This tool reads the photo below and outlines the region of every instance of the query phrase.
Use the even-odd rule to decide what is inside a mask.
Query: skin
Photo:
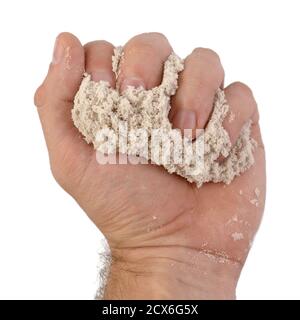
[[[224,89],[228,101],[235,116],[233,122],[226,118],[224,124],[234,144],[246,120],[253,119],[252,135],[258,144],[255,153],[255,165],[229,185],[208,183],[199,189],[176,175],[170,175],[160,167],[152,165],[98,165],[93,147],[86,144],[72,122],[70,115],[74,96],[79,87],[84,70],[92,74],[94,80],[105,80],[122,91],[129,85],[140,86],[149,89],[160,84],[164,63],[172,49],[166,37],[158,33],[141,34],[129,40],[124,47],[124,61],[121,66],[120,76],[116,80],[111,68],[111,58],[114,46],[107,41],[94,41],[83,46],[75,36],[69,33],[62,33],[57,37],[52,61],[46,78],[35,94],[35,101],[47,144],[52,172],[57,181],[77,202],[106,237],[112,251],[112,264],[104,298],[109,299],[233,299],[239,276],[260,223],[264,207],[265,195],[265,155],[259,128],[257,106],[251,91],[247,86],[239,82],[231,84]],[[172,109],[169,116],[175,127],[182,129],[204,128],[210,116],[215,90],[224,84],[224,70],[217,54],[210,49],[196,48],[185,60],[185,68],[179,77],[179,86],[176,95],[172,97]],[[258,199],[257,205],[250,200]],[[259,197],[255,193],[256,187],[259,191]]]

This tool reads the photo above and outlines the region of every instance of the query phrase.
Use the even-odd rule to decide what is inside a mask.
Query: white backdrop
[[[160,31],[168,37],[175,51],[183,58],[196,46],[210,47],[220,54],[226,73],[226,84],[238,80],[245,82],[253,89],[260,108],[262,131],[266,148],[268,184],[266,209],[263,222],[239,282],[237,294],[239,299],[273,299],[300,298],[300,230],[299,172],[300,104],[299,94],[300,68],[300,37],[299,0],[201,1],[197,0],[167,1],[120,0],[110,1],[55,1],[12,0],[0,2],[0,36],[1,41],[0,62],[0,134],[1,140],[0,165],[0,298],[32,299],[57,298],[76,298],[92,299],[97,287],[98,252],[101,248],[101,235],[70,196],[57,185],[50,173],[47,151],[33,100],[34,91],[44,77],[51,59],[53,43],[57,34],[62,31],[69,31],[77,35],[83,43],[97,39],[106,39],[116,45],[123,44],[133,35],[148,31]]]

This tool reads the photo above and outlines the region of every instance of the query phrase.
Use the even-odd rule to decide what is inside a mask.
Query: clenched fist
[[[112,254],[112,264],[104,297],[114,299],[234,299],[237,282],[262,216],[265,196],[265,159],[258,121],[258,109],[251,90],[244,84],[236,82],[223,89],[235,118],[225,118],[224,124],[234,145],[243,126],[248,120],[252,120],[252,136],[257,142],[254,166],[237,178],[229,185],[208,183],[199,188],[155,165],[101,165],[97,163],[95,152],[84,140],[72,123],[71,112],[74,97],[80,85],[84,71],[90,73],[94,81],[105,80],[122,92],[129,86],[152,88],[161,83],[164,62],[173,50],[166,37],[158,33],[147,33],[133,37],[124,45],[124,60],[117,80],[112,70],[113,45],[106,41],[94,41],[83,46],[73,34],[63,33],[57,37],[52,61],[46,78],[35,94],[35,101],[41,121],[49,153],[52,172],[58,182],[79,204],[108,240]],[[205,128],[211,114],[216,90],[224,85],[224,70],[217,54],[210,49],[196,48],[185,60],[185,67],[179,76],[179,87],[171,102],[172,107],[169,116],[174,128],[187,129]]]

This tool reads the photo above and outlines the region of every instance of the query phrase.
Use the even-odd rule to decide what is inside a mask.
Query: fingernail
[[[125,78],[122,82],[120,87],[120,91],[123,92],[129,87],[139,88],[140,87],[145,88],[145,85],[143,81],[139,78],[135,77],[130,77],[132,78]]]
[[[101,81],[105,81],[112,85],[113,81],[113,75],[108,72],[104,70],[96,70],[98,71],[94,71],[91,73],[92,79],[93,81],[97,82]]]
[[[193,129],[193,131],[196,127],[196,114],[195,112],[190,110],[181,109],[177,111],[176,112],[172,120],[173,126],[175,128],[182,129],[180,130],[189,129]]]
[[[56,64],[60,63],[64,55],[64,50],[63,46],[59,43],[58,39],[56,39],[54,47],[52,60],[52,64]]]

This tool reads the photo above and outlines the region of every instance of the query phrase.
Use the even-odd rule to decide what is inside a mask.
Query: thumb
[[[48,73],[43,83],[37,90],[34,97],[34,102],[37,107],[48,147],[51,148],[68,135],[75,132],[71,117],[71,111],[75,94],[79,87],[84,70],[84,50],[79,40],[73,35],[69,33],[62,33],[56,38],[53,55],[53,58],[49,68]]]
[[[62,140],[67,139],[74,140],[76,136],[78,144],[78,134],[72,122],[71,115],[71,109],[73,105],[73,100],[81,82],[84,69],[84,50],[79,40],[73,35],[69,33],[61,33],[56,39],[52,60],[46,77],[42,84],[36,91],[34,99],[39,114],[48,148],[50,153]]]
[[[67,162],[72,165],[73,169],[80,167],[78,161],[82,164],[87,162],[91,155],[92,149],[83,140],[77,129],[74,127],[71,116],[71,110],[73,106],[74,97],[80,85],[85,67],[84,50],[79,40],[73,35],[69,33],[61,33],[56,39],[52,60],[46,78],[36,92],[34,97],[34,101],[38,111],[47,145],[52,169],[58,164],[64,170],[68,166]]]

